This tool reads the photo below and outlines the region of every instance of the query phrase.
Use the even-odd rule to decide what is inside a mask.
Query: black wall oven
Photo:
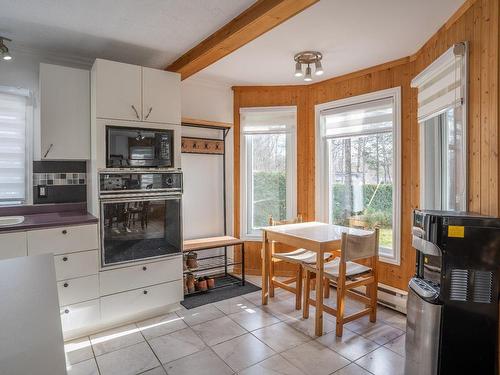
[[[165,168],[169,168],[174,167],[173,140],[173,130],[137,128],[110,126],[106,126],[106,168],[152,168],[156,167]]]
[[[103,267],[179,254],[182,250],[182,173],[178,171],[167,172],[163,171],[152,172],[128,171],[119,171],[115,172],[101,172],[99,176],[100,184],[101,261]]]

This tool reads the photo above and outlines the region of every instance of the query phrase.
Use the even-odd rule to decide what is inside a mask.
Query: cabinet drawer
[[[57,281],[97,274],[98,272],[98,251],[96,250],[82,252],[65,254],[55,256],[54,258],[56,273],[56,277]]]
[[[62,327],[63,331],[69,331],[82,328],[89,325],[94,325],[99,322],[100,316],[100,303],[98,298],[94,300],[88,301],[81,303],[61,307],[60,312]]]
[[[17,257],[26,256],[27,254],[26,236],[26,232],[18,232],[14,233],[10,233],[0,234],[0,259],[5,259]]]
[[[47,253],[59,254],[98,249],[98,245],[97,224],[86,225],[61,227],[31,231],[27,232],[28,255],[35,255]]]
[[[92,275],[90,276],[67,280],[57,282],[59,297],[59,302],[60,306],[68,305],[77,303],[97,298],[99,297],[98,275]]]
[[[183,297],[183,293],[182,280],[171,282],[135,290],[116,294],[108,296],[101,297],[101,312],[103,320],[113,320],[120,317],[137,314],[143,312],[156,308],[169,305],[181,301]]]
[[[172,259],[130,267],[105,271],[100,273],[100,291],[101,295],[106,295],[144,287],[147,286],[182,279],[182,264],[181,257],[179,256]]]

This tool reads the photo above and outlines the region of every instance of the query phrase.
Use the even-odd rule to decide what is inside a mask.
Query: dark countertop
[[[21,231],[26,230],[46,228],[62,226],[98,223],[98,219],[87,212],[85,204],[52,204],[50,205],[39,205],[12,207],[4,207],[0,208],[0,216],[24,216],[24,222],[19,224],[3,226],[0,226],[0,232]]]

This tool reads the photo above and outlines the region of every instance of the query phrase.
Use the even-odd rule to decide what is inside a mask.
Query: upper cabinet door
[[[141,67],[139,66],[105,60],[97,59],[94,65],[95,82],[96,108],[96,117],[101,118],[140,121],[142,110],[141,85]]]
[[[90,158],[90,74],[88,70],[77,69],[41,63],[40,68],[40,150],[42,159],[54,159],[59,160],[63,159],[84,160]]]
[[[180,124],[181,120],[180,85],[180,74],[154,69],[143,67],[143,88],[142,86],[143,97],[142,119],[146,122],[166,123],[175,124]]]

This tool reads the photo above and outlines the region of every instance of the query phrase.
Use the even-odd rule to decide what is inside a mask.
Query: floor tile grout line
[[[163,365],[160,359],[159,358],[151,345],[144,335],[144,334],[141,329],[137,326],[137,323],[135,323],[135,324],[139,330],[139,331],[141,335],[144,339],[146,343],[150,349],[160,365],[159,367],[161,367],[166,371],[163,367]],[[156,368],[155,366],[153,369]],[[145,370],[148,371],[150,370]],[[175,330],[174,332],[176,332]]]
[[[94,348],[91,341],[90,336],[87,336],[88,339],[90,344],[91,349],[93,354],[93,358],[96,364],[97,370],[98,370],[98,374],[101,375],[101,372],[98,361],[97,360],[97,356],[95,354]]]

